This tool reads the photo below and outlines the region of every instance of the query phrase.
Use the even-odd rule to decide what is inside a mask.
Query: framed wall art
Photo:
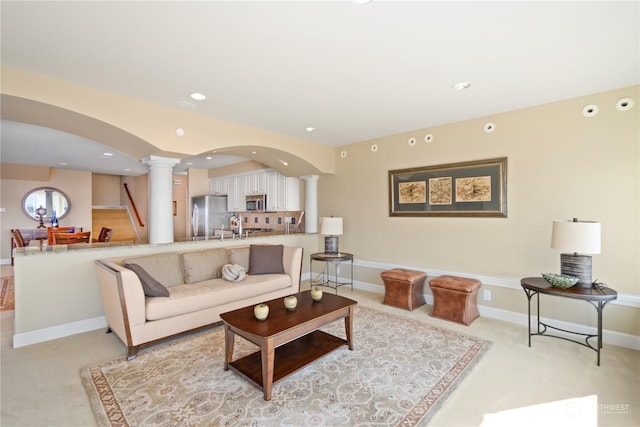
[[[507,217],[507,157],[406,169],[389,170],[389,216],[430,216]]]

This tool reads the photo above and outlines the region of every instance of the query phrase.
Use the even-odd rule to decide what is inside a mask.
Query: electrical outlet
[[[483,299],[486,301],[491,301],[491,296],[492,298],[491,291],[489,290],[484,290],[483,293]]]

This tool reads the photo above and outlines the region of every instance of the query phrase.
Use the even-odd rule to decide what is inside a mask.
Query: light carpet
[[[366,307],[357,306],[354,318],[354,351],[344,346],[273,385],[272,401],[264,401],[262,392],[237,373],[223,370],[224,350],[224,334],[222,326],[143,350],[131,363],[121,358],[83,369],[81,374],[99,425],[128,426],[352,426],[413,425],[426,423],[436,409],[490,345],[487,341]],[[256,346],[236,335],[234,360],[257,350]],[[345,339],[343,320],[320,329]]]

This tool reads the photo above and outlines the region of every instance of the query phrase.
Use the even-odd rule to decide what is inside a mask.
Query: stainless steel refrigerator
[[[215,230],[220,230],[222,226],[227,232],[230,228],[230,219],[232,215],[227,209],[227,196],[207,195],[192,198],[191,205],[192,212],[191,219],[192,240],[202,240],[210,238],[215,235]]]

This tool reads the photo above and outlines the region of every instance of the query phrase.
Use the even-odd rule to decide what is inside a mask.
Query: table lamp
[[[578,287],[590,288],[592,284],[592,260],[590,255],[582,255],[577,253],[588,254],[599,254],[601,250],[601,223],[593,221],[579,221],[576,217],[572,220],[554,220],[552,229],[551,248],[574,253],[561,253],[561,274],[573,276],[579,278]]]
[[[335,254],[339,253],[338,248],[338,236],[343,234],[343,219],[334,217],[322,217],[321,220],[321,225],[320,234],[325,235],[325,246],[324,253]]]

